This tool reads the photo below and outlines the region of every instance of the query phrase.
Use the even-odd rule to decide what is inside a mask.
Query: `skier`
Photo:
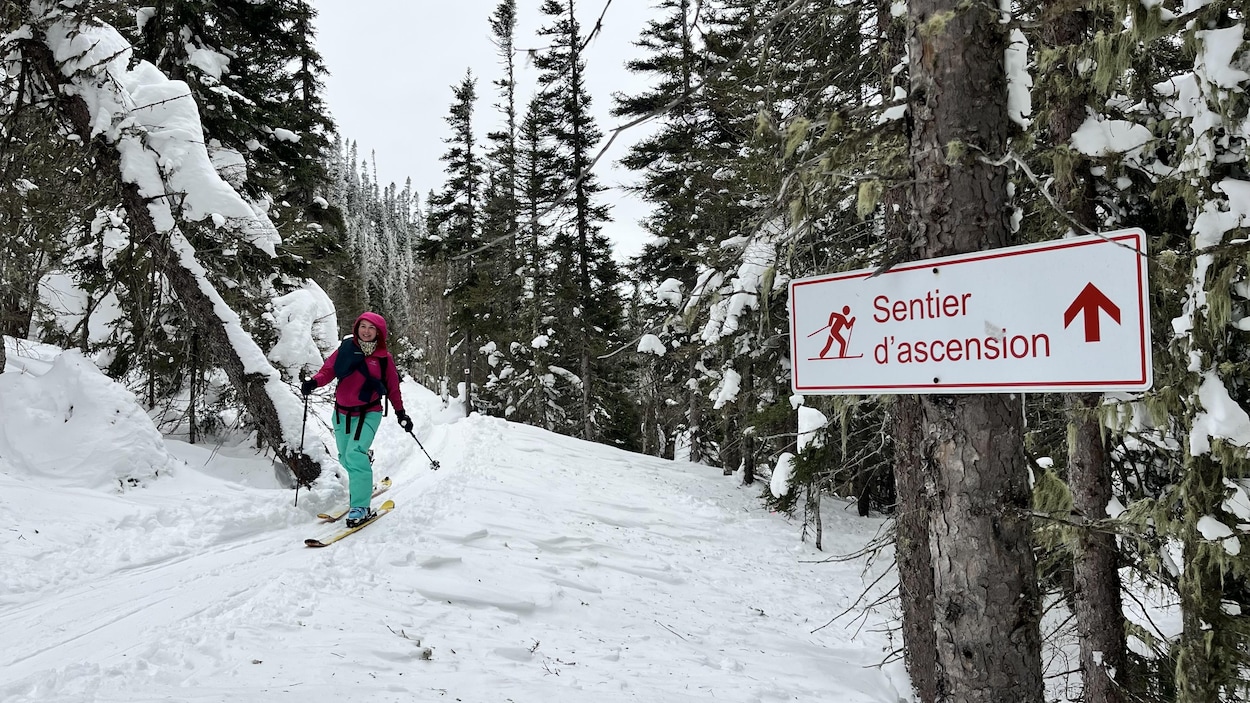
[[[404,411],[398,374],[386,345],[387,327],[384,318],[376,313],[364,312],[355,322],[352,335],[344,339],[338,350],[332,353],[318,372],[300,386],[305,396],[336,378],[334,428],[339,460],[348,475],[350,506],[346,522],[347,527],[356,527],[375,515],[370,507],[373,479],[370,457],[370,448],[383,416],[383,398],[389,399],[401,428],[407,432],[412,432],[413,422]]]
[[[852,331],[856,318],[850,317],[851,309],[849,305],[843,307],[841,312],[835,311],[830,314],[828,327],[829,331],[828,339],[818,358],[823,358],[836,341],[839,345],[838,359],[846,357],[848,339],[842,337],[842,330],[846,329],[848,333]]]

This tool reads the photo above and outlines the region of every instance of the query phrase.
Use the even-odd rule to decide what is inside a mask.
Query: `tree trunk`
[[[473,376],[472,372],[473,360],[473,351],[472,320],[467,320],[465,330],[465,366],[463,375],[463,379],[465,386],[464,393],[465,415],[467,417],[472,413],[473,405]]]
[[[1083,682],[1083,698],[1086,703],[1123,703],[1127,669],[1127,650],[1120,581],[1117,568],[1118,554],[1114,535],[1102,531],[1082,530],[1074,552],[1074,613],[1080,645],[1080,666]],[[1106,507],[1112,496],[1112,477],[1097,409],[1103,397],[1099,393],[1065,395],[1069,423],[1068,478],[1076,512],[1089,521],[1107,519]],[[1088,91],[1073,92],[1071,85],[1084,85],[1069,62],[1057,62],[1042,79],[1043,85],[1057,84],[1050,102],[1049,134],[1052,148],[1062,148],[1087,117]],[[1078,157],[1072,165],[1070,174],[1060,174],[1055,181],[1055,198],[1078,223],[1096,230],[1094,183],[1088,174],[1088,161]],[[1042,29],[1045,46],[1059,49],[1080,45],[1089,33],[1089,15],[1069,0],[1049,0]]]
[[[1114,535],[1106,531],[1086,529],[1080,532],[1074,555],[1074,612],[1080,644],[1080,667],[1082,672],[1084,700],[1088,703],[1124,703],[1128,662],[1125,625],[1118,568],[1118,551]],[[1069,442],[1069,480],[1075,511],[1088,520],[1103,520],[1107,518],[1106,508],[1113,494],[1106,448],[1096,413],[1102,398],[1101,394],[1071,394],[1066,397],[1070,419]]]
[[[894,442],[893,471],[897,498],[894,515],[896,564],[899,575],[905,664],[911,679],[914,693],[919,703],[934,703],[936,696],[936,640],[933,625],[934,582],[928,535],[929,508],[925,499],[924,480],[921,472],[923,435],[920,399],[913,395],[895,396],[891,426]],[[891,99],[898,79],[893,69],[905,57],[906,23],[893,17],[893,0],[881,0],[877,7],[878,44],[880,48],[878,69],[882,95]],[[886,189],[882,196],[881,209],[885,237],[896,257],[912,248],[905,213],[908,193],[895,185]]]
[[[703,432],[702,425],[702,395],[699,391],[696,384],[691,384],[686,387],[687,391],[687,402],[686,421],[688,436],[688,461],[695,463],[700,463],[706,459],[699,438]],[[689,366],[689,378],[697,378],[699,374],[698,368],[699,358],[696,354],[691,358]]]
[[[158,230],[147,200],[135,183],[122,182],[121,187],[122,201],[128,216],[132,240],[147,248],[153,261],[188,311],[187,319],[192,323],[202,339],[207,356],[223,368],[244,407],[254,420],[258,436],[293,473],[300,483],[307,485],[320,475],[320,466],[306,454],[294,451],[286,444],[280,417],[266,386],[270,377],[260,373],[249,373],[228,331],[224,315],[233,316],[216,293],[202,276],[198,276],[189,266],[198,266],[187,247],[175,248],[172,236],[182,237],[177,232],[163,233]],[[94,154],[101,166],[122,175],[121,153],[102,137],[93,139],[91,114],[88,105],[79,94],[67,93],[66,89],[72,80],[62,75],[56,64],[50,47],[43,41],[33,39],[20,42],[23,53],[43,78],[54,97],[55,109]]]
[[[742,392],[739,399],[739,412],[742,419],[742,427],[740,431],[742,451],[741,452],[743,472],[742,481],[743,485],[753,485],[755,480],[755,428],[749,424],[756,401],[754,370],[754,362],[749,358],[745,358],[742,374]]]
[[[917,700],[921,703],[933,703],[936,698],[936,640],[934,630],[934,587],[932,561],[929,549],[928,528],[929,509],[925,494],[921,450],[923,439],[920,401],[918,396],[904,396],[895,398],[892,424],[895,446],[894,467],[897,501],[894,520],[896,559],[900,581],[905,659]]]
[[[1043,700],[1037,584],[1031,542],[1030,499],[1017,395],[984,395],[922,396],[921,407],[925,437],[925,495],[930,504],[929,543],[933,565],[937,700],[964,703],[1039,703]],[[910,150],[913,183],[912,222],[913,241],[922,242],[921,257],[934,257],[1008,246],[1007,170],[990,162],[1005,152],[1010,126],[1006,109],[1005,26],[1000,24],[997,5],[968,4],[953,0],[913,0],[909,5],[912,132]]]

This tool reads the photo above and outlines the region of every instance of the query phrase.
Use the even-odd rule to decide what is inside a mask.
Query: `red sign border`
[[[1146,236],[1144,230],[1133,228],[1105,234],[1001,248],[905,263],[889,268],[882,276],[929,268],[981,262],[1034,253],[1097,245],[1124,244],[1140,253],[1137,268],[1137,311],[1139,327],[1139,377],[1134,379],[1070,381],[1034,381],[983,383],[956,383],[810,386],[802,388],[798,382],[797,345],[798,333],[795,314],[795,291],[799,286],[870,277],[876,272],[875,268],[794,280],[789,285],[792,379],[791,387],[795,393],[830,394],[951,393],[1004,392],[1146,391],[1152,386],[1149,319],[1146,309],[1149,292],[1146,283]]]

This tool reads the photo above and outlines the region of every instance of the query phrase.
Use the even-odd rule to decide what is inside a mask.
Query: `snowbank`
[[[0,375],[0,414],[6,419],[0,425],[0,471],[19,479],[27,478],[59,486],[98,489],[122,489],[136,485],[170,470],[176,462],[166,449],[162,437],[138,405],[133,394],[104,375],[76,350],[62,352],[42,375],[13,371]]]

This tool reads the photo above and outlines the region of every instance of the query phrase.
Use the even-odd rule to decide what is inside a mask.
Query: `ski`
[[[349,511],[351,507],[346,507],[327,513],[321,513],[317,515],[318,519],[326,523],[333,523],[343,518]],[[375,498],[388,490],[392,486],[391,478],[387,477],[381,480],[374,488],[370,498]]]
[[[309,538],[305,540],[306,547],[326,547],[362,529],[394,509],[395,505],[394,500],[387,500],[379,507],[373,517],[355,527],[345,528],[323,539]]]

